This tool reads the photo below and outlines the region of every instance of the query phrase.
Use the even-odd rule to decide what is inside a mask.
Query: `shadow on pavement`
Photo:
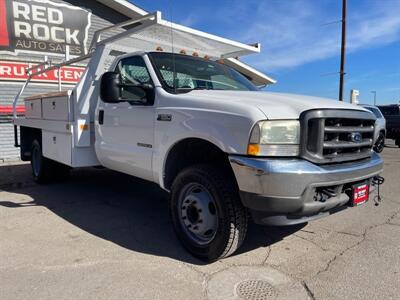
[[[91,234],[112,242],[127,249],[158,256],[164,256],[194,264],[204,264],[204,262],[194,258],[182,248],[173,231],[169,216],[168,194],[156,185],[133,177],[108,170],[88,169],[74,170],[70,178],[65,182],[40,186],[33,183],[31,179],[27,182],[30,177],[30,165],[16,165],[14,170],[7,166],[0,166],[0,178],[4,178],[9,173],[17,173],[19,178],[24,178],[24,185],[2,183],[0,190],[5,190],[17,194],[27,195],[32,198],[31,202],[21,203],[0,199],[0,205],[9,208],[15,208],[31,206],[43,206],[70,223]],[[260,247],[268,246],[303,228],[305,225],[286,227],[262,227],[251,223],[246,241],[237,254],[244,253]],[[12,176],[13,181],[18,180]]]
[[[385,148],[399,148],[399,146],[391,144],[392,145],[386,145],[385,143]]]

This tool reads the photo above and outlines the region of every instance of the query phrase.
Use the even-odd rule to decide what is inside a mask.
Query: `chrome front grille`
[[[363,159],[371,156],[373,143],[375,118],[371,113],[367,112],[352,110],[314,110],[303,113],[301,117],[302,127],[302,147],[301,154],[304,158],[317,163],[329,163],[340,162]]]

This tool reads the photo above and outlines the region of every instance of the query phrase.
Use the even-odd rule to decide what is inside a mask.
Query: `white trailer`
[[[350,205],[361,204],[368,200],[372,179],[382,171],[383,161],[372,149],[375,117],[371,113],[360,107],[325,99],[302,96],[261,92],[243,75],[228,66],[233,64],[240,69],[247,70],[245,65],[230,58],[260,52],[260,44],[247,45],[209,34],[163,20],[157,12],[95,32],[89,54],[54,65],[47,61],[41,66],[28,70],[29,77],[14,101],[14,126],[20,129],[21,159],[31,161],[33,177],[41,183],[66,175],[71,167],[101,166],[157,183],[171,194],[170,208],[175,231],[186,248],[194,255],[209,260],[215,260],[232,254],[242,243],[246,234],[249,212],[256,223],[273,225],[286,225],[307,222],[333,213]],[[16,113],[17,104],[26,86],[33,76],[89,59],[86,70],[74,89],[54,92],[25,98],[26,116],[18,117]],[[217,63],[223,59],[225,64]]]

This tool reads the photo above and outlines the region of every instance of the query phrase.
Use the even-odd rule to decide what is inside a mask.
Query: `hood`
[[[184,95],[187,97],[197,99],[206,98],[212,101],[222,101],[239,103],[243,105],[256,107],[263,112],[268,119],[298,119],[301,113],[308,110],[317,109],[349,109],[363,111],[368,111],[359,106],[331,99],[309,96],[293,94],[288,94],[268,92],[240,91],[201,90],[195,90]]]

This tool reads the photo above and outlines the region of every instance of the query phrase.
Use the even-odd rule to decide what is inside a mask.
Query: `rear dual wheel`
[[[66,178],[69,174],[70,168],[67,166],[57,162],[49,159],[43,156],[42,148],[40,143],[38,140],[34,140],[32,144],[31,151],[31,163],[32,173],[34,181],[41,184],[50,182],[58,179],[62,179]]]
[[[242,205],[234,179],[230,174],[210,165],[195,165],[187,168],[180,172],[173,184],[171,191],[171,214],[174,227],[176,233],[185,248],[195,256],[208,261],[214,261],[230,255],[236,251],[244,241],[247,229],[248,217],[246,209]]]

